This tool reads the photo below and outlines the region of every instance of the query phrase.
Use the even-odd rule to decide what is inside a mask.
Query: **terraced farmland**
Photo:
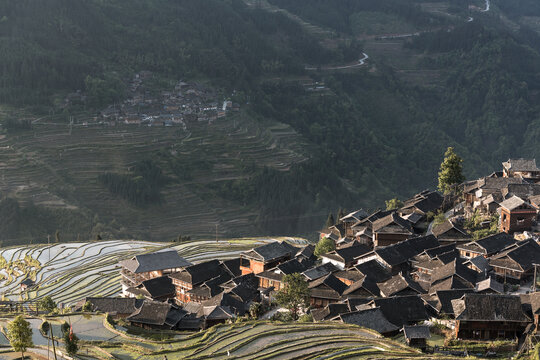
[[[23,205],[34,204],[41,207],[72,211],[74,220],[72,227],[53,228],[41,232],[53,234],[57,228],[64,234],[64,240],[75,241],[79,235],[85,240],[99,232],[93,228],[99,222],[106,229],[100,233],[112,233],[114,237],[135,238],[158,241],[175,239],[179,234],[202,238],[215,235],[215,224],[219,224],[218,232],[221,237],[233,237],[257,234],[258,229],[255,223],[258,213],[258,208],[237,204],[208,194],[204,185],[226,180],[247,178],[251,175],[246,165],[265,166],[285,172],[292,165],[306,160],[304,142],[289,126],[274,122],[262,124],[241,112],[211,123],[191,122],[185,127],[154,127],[131,125],[120,125],[115,127],[91,126],[84,125],[87,119],[83,115],[76,119],[72,128],[58,119],[47,119],[34,123],[33,129],[0,136],[0,190],[3,194],[16,199]],[[143,159],[154,159],[171,180],[161,192],[163,203],[140,208],[132,205],[125,200],[110,193],[98,180],[98,176],[106,172],[125,174],[134,163]],[[189,176],[183,177],[174,172],[168,163],[168,159],[175,159],[179,165],[189,169]]]
[[[0,261],[5,264],[0,274],[0,293],[10,300],[31,300],[38,299],[49,294],[57,303],[72,304],[86,296],[108,296],[117,295],[121,290],[118,262],[138,254],[157,251],[168,248],[176,249],[180,255],[193,262],[197,262],[209,259],[225,259],[235,257],[241,252],[268,241],[274,241],[270,239],[237,239],[229,241],[192,241],[180,244],[176,243],[155,243],[139,241],[124,241],[120,240],[96,242],[58,244],[50,245],[38,245],[0,249]],[[21,293],[20,284],[27,276],[36,281],[37,287],[33,290]]]
[[[236,324],[219,325],[202,332],[169,341],[154,343],[145,349],[136,349],[125,346],[116,346],[104,347],[105,351],[118,358],[127,359],[163,359],[164,355],[169,359],[253,359],[316,359],[375,358],[379,359],[390,358],[396,359],[423,358],[422,354],[413,349],[381,337],[378,333],[355,326],[333,323],[316,324],[310,323],[279,323],[264,321],[250,321]],[[123,339],[129,341],[137,338],[129,339],[124,334]]]

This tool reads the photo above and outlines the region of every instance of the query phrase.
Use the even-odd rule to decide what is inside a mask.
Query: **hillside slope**
[[[1,169],[0,238],[4,244],[44,240],[48,234],[64,240],[128,237],[167,241],[180,236],[228,236],[313,233],[329,213],[341,206],[375,208],[391,197],[406,197],[435,184],[438,167],[447,146],[454,146],[465,161],[466,176],[473,177],[496,169],[509,157],[540,157],[540,96],[540,29],[534,26],[538,8],[523,0],[510,7],[503,1],[493,0],[488,12],[484,1],[330,1],[227,1],[215,0],[197,1],[55,0],[38,4],[28,0],[0,3],[0,115],[4,132],[0,141]],[[130,95],[130,80],[142,71],[154,74],[148,95],[170,92],[177,80],[197,81],[215,90],[217,103],[231,98],[242,110],[213,122],[195,121],[184,127],[153,127],[119,124],[113,127],[100,122],[102,111],[124,103]],[[65,101],[75,96],[81,101]]]

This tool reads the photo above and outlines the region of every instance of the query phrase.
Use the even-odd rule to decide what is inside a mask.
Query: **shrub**
[[[313,322],[313,319],[312,314],[304,314],[299,317],[298,322],[304,323],[308,323]]]

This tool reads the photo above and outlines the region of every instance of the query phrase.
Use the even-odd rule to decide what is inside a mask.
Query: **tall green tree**
[[[25,320],[23,316],[19,315],[12,321],[8,323],[7,330],[7,336],[14,351],[20,351],[21,353],[22,359],[24,359],[24,353],[28,347],[32,347],[34,345],[32,339],[32,330],[29,322]]]
[[[327,237],[322,237],[319,241],[315,247],[314,254],[317,256],[319,256],[335,250],[335,242],[331,239]]]
[[[71,356],[72,356],[76,355],[79,349],[78,342],[79,341],[78,337],[74,334],[71,325],[68,330],[64,332],[64,336],[63,336],[66,352]]]
[[[448,148],[444,155],[444,159],[440,166],[440,170],[438,174],[438,190],[444,193],[448,193],[452,185],[458,184],[462,183],[465,179],[463,175],[462,169],[462,165],[463,159],[456,154],[453,147],[448,147]]]
[[[277,292],[276,299],[278,304],[290,310],[292,316],[294,320],[298,320],[298,313],[302,308],[307,307],[309,300],[310,292],[307,281],[304,276],[298,273],[285,275],[283,281],[284,287]]]
[[[394,210],[400,208],[402,205],[403,207],[403,202],[396,198],[393,198],[389,200],[385,200],[386,210]]]
[[[39,308],[49,313],[53,311],[57,308],[57,304],[54,301],[51,296],[48,295],[39,300],[38,304]]]

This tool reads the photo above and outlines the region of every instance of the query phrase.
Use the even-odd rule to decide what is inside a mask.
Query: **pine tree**
[[[453,147],[448,147],[448,148],[444,155],[444,159],[440,166],[440,170],[438,174],[438,181],[439,183],[438,188],[440,192],[447,193],[450,191],[452,185],[458,184],[462,183],[465,179],[462,173],[462,165],[463,159],[456,154]]]

